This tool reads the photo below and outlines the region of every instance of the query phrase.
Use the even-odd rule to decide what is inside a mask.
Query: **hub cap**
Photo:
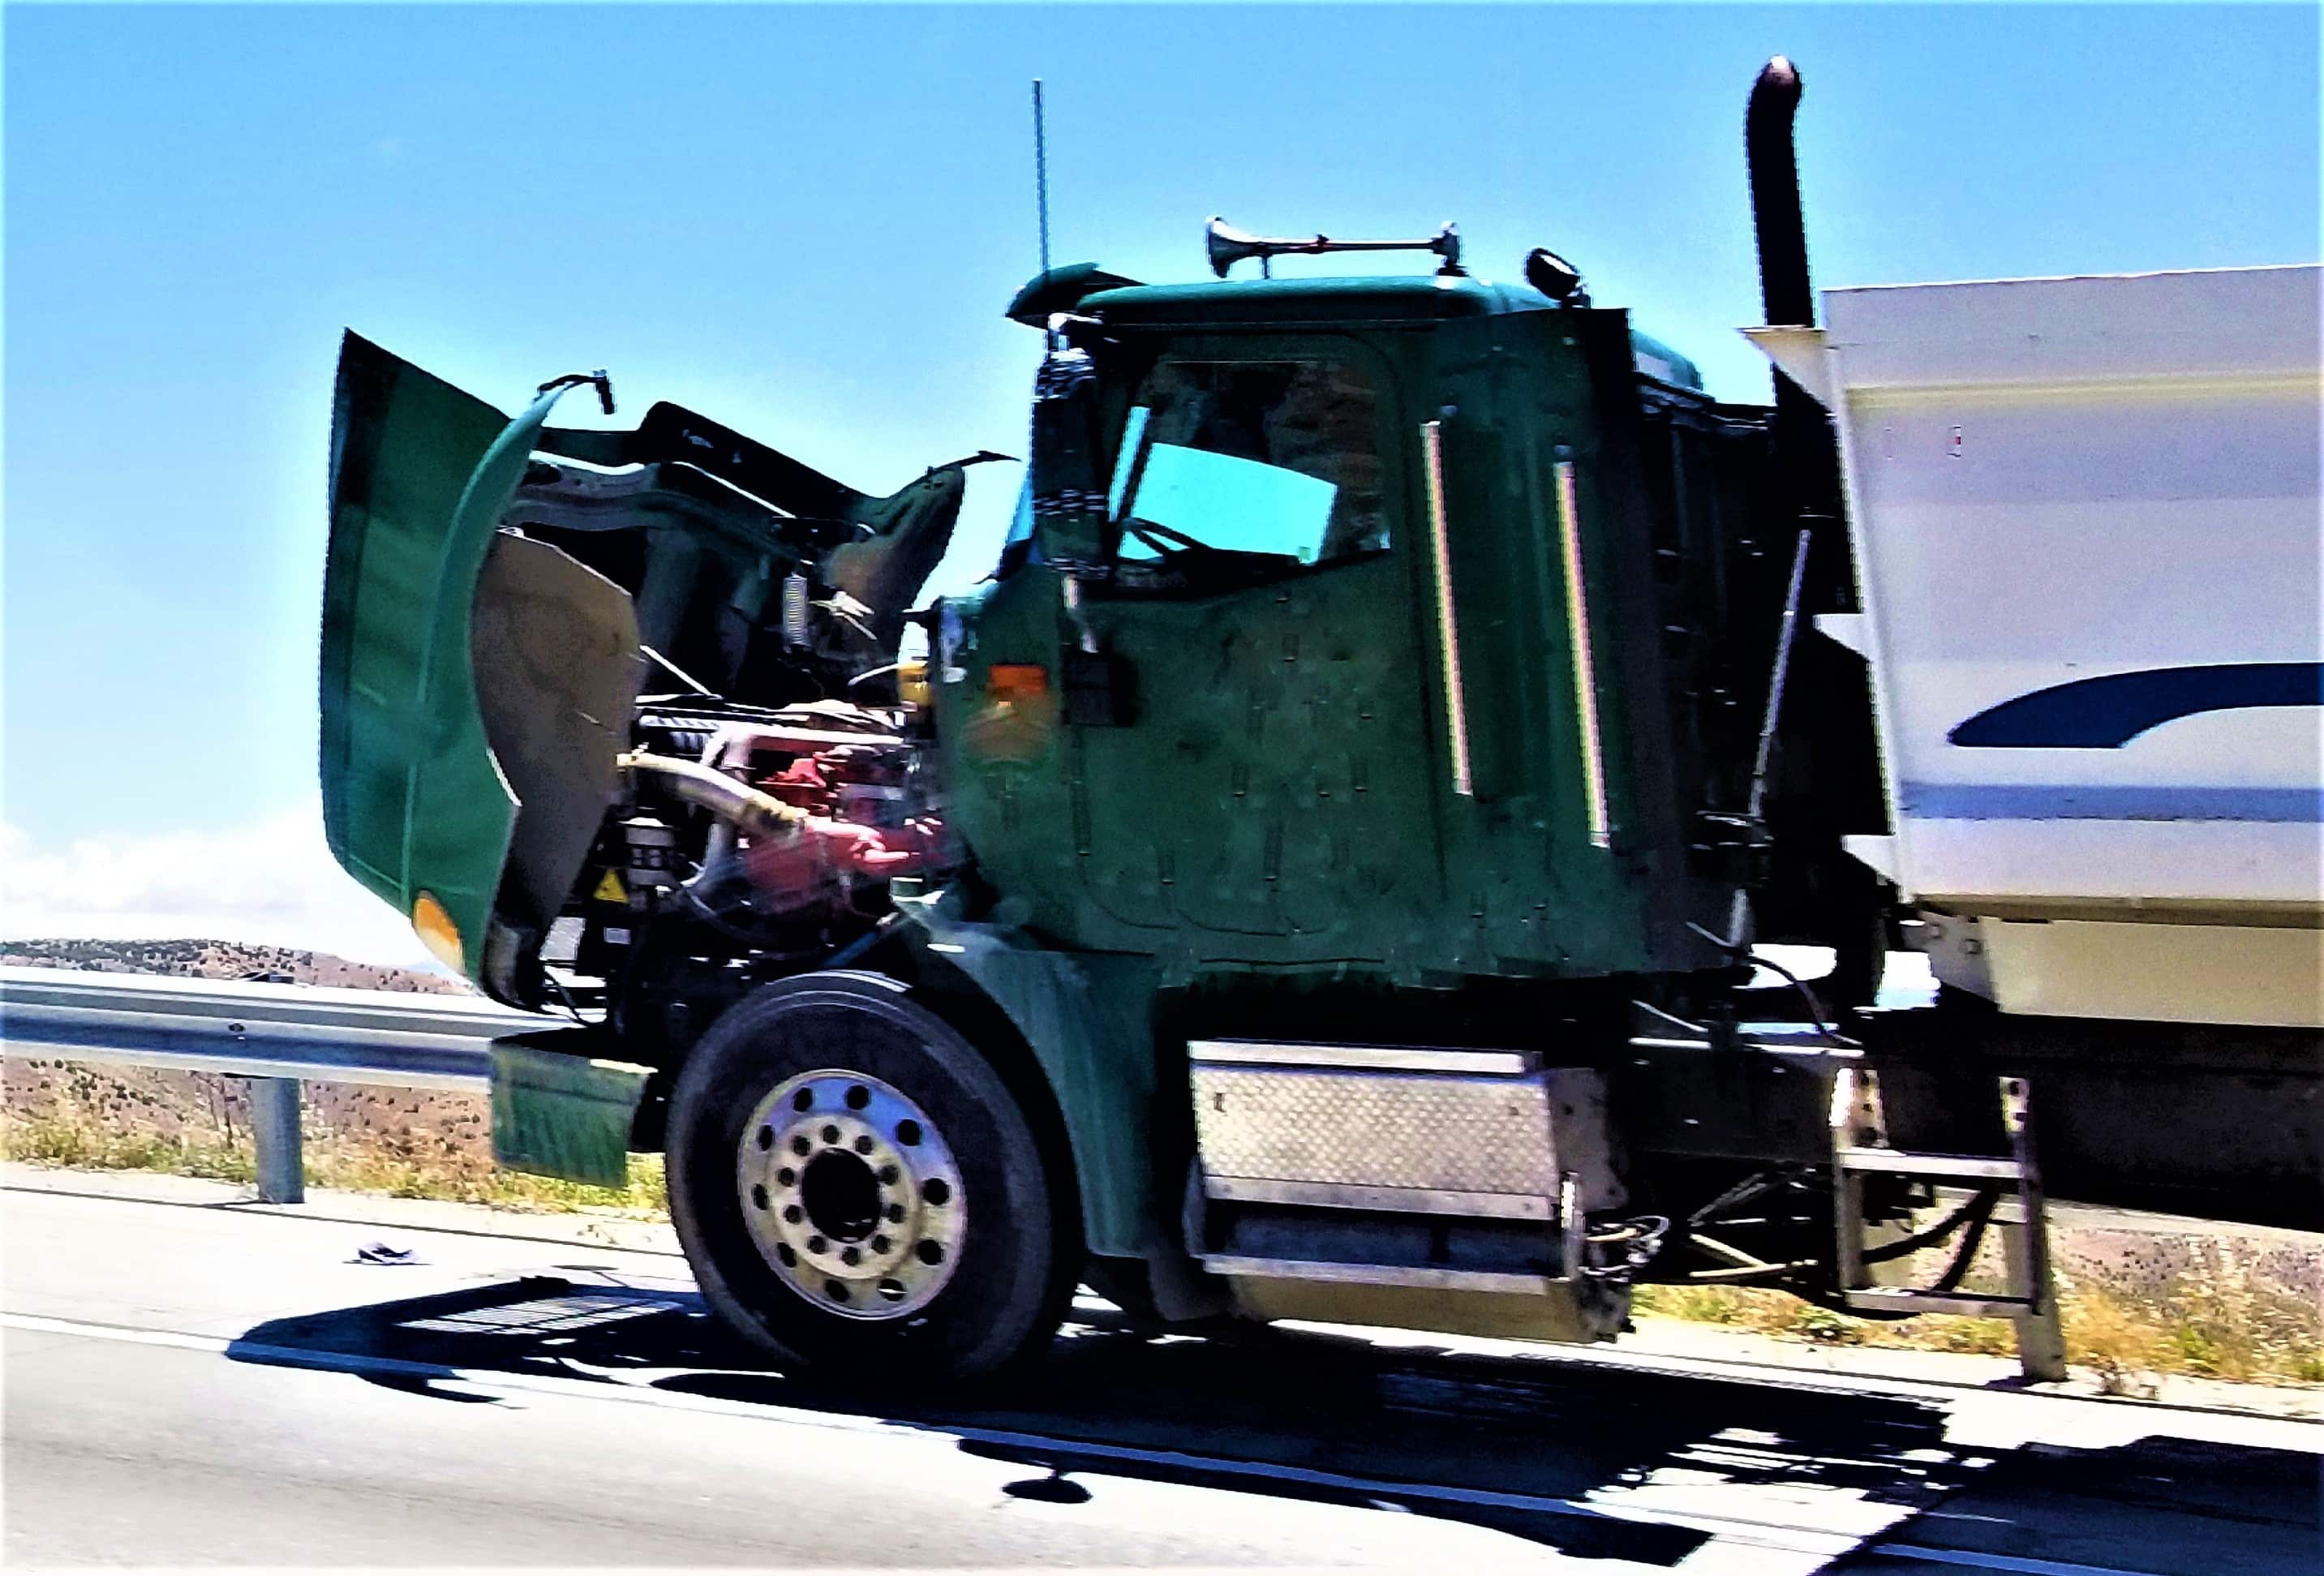
[[[890,1319],[912,1313],[931,1300],[953,1275],[964,1230],[964,1194],[956,1162],[944,1137],[916,1103],[880,1079],[844,1070],[819,1070],[787,1079],[757,1105],[742,1134],[736,1175],[745,1221],[762,1256],[782,1283],[830,1313],[858,1319]]]

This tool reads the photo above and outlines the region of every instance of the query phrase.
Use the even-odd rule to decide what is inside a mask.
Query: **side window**
[[[1208,550],[1308,567],[1387,549],[1389,544],[1383,464],[1379,446],[1376,391],[1361,367],[1342,360],[1162,362],[1144,379],[1125,422],[1108,500],[1111,515],[1121,529],[1117,558],[1126,567],[1165,562]]]

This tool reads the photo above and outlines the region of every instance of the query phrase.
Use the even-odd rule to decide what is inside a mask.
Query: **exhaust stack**
[[[1793,134],[1794,118],[1804,89],[1795,66],[1778,54],[1763,68],[1749,97],[1746,130],[1747,154],[1766,323],[1772,327],[1813,326],[1814,313]]]
[[[1793,134],[1794,116],[1804,89],[1796,67],[1780,54],[1764,66],[1750,94],[1746,118],[1746,150],[1761,280],[1766,336],[1790,349],[1813,349],[1815,314]],[[1843,529],[1835,437],[1824,410],[1814,396],[1782,367],[1783,357],[1777,356],[1771,456],[1776,473],[1780,521],[1809,529],[1815,539],[1807,577],[1805,612],[1853,611],[1854,592]]]

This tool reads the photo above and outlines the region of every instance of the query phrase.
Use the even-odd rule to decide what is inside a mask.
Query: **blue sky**
[[[1508,278],[1526,248],[1548,244],[1582,265],[1597,296],[1697,359],[1720,393],[1763,398],[1766,375],[1734,327],[1758,318],[1738,127],[1746,89],[1769,52],[1790,52],[1808,82],[1799,142],[1818,284],[2308,262],[2319,257],[2319,26],[2313,7],[1303,8],[26,7],[5,14],[5,714],[0,731],[9,934],[69,923],[188,931],[205,905],[266,908],[262,930],[355,895],[314,862],[314,670],[330,380],[338,332],[347,325],[506,407],[557,372],[606,365],[632,419],[657,398],[684,401],[874,492],[980,447],[1020,454],[1036,337],[999,313],[1036,264],[1027,84],[1047,79],[1056,254],[1155,281],[1195,277],[1206,215],[1259,230],[1411,235],[1457,219],[1477,272]],[[980,469],[943,585],[963,585],[990,565],[1018,475]],[[87,910],[57,905],[96,847],[118,890]]]

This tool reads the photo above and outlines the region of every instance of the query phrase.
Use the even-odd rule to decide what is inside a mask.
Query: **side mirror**
[[[1030,485],[1034,541],[1040,558],[1068,576],[1091,576],[1102,573],[1106,564],[1106,479],[1101,469],[1099,387],[1095,368],[1087,351],[1068,346],[1050,351],[1037,378],[1030,433]]]

